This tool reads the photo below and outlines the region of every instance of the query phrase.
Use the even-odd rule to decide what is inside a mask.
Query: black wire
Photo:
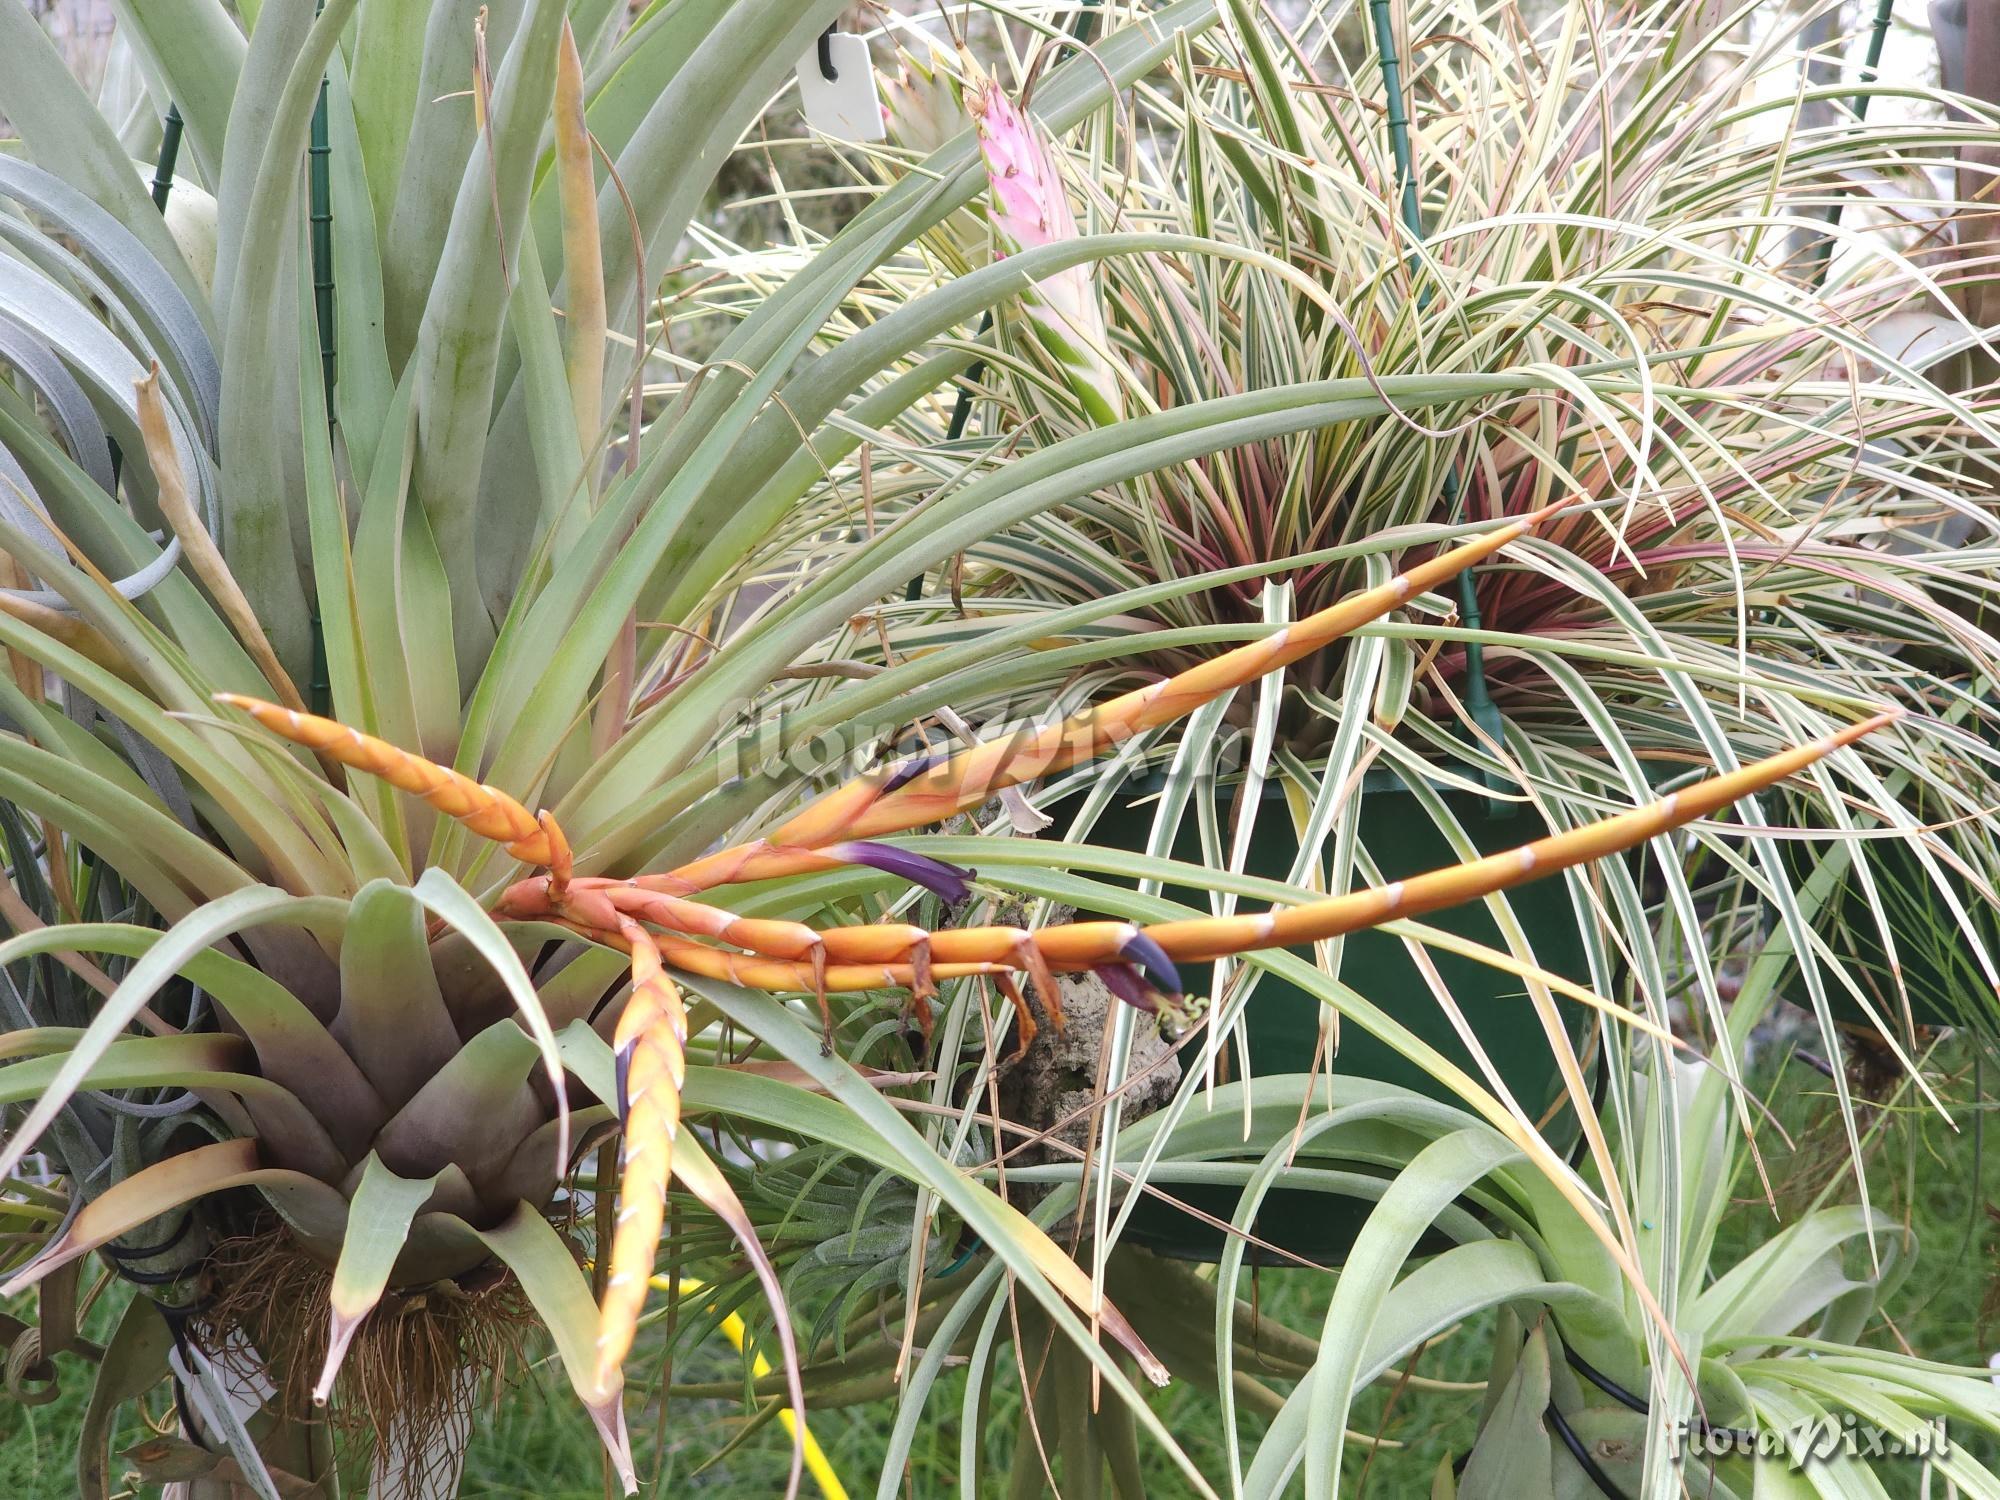
[[[1566,1339],[1561,1341],[1566,1362],[1589,1382],[1620,1404],[1637,1413],[1646,1414],[1650,1411],[1649,1403],[1628,1390],[1594,1367],[1575,1351]]]
[[[1650,1406],[1647,1400],[1633,1393],[1592,1365],[1572,1348],[1566,1338],[1561,1340],[1565,1360],[1580,1376],[1619,1404],[1640,1415],[1650,1414]],[[1742,1429],[1713,1426],[1697,1413],[1694,1420],[1704,1435],[1727,1435],[1741,1444],[1746,1440],[1754,1442],[1755,1434]]]
[[[177,1371],[170,1375],[174,1401],[174,1408],[180,1417],[180,1425],[188,1440],[197,1447],[207,1452],[215,1451],[210,1441],[201,1431],[196,1417],[188,1388]]]
[[[183,1322],[210,1310],[216,1300],[214,1291],[206,1291],[187,1303],[177,1304],[168,1304],[152,1299],[156,1308],[170,1324],[177,1318]]]
[[[214,1452],[212,1444],[200,1429],[188,1388],[177,1371],[172,1371],[171,1376],[175,1406],[183,1429],[194,1444],[206,1451]],[[192,1368],[196,1356],[192,1352],[185,1326],[188,1318],[200,1305],[185,1308],[168,1306],[155,1302],[156,1306],[168,1328],[176,1350],[187,1367]]]
[[[142,1247],[124,1247],[111,1242],[99,1247],[101,1252],[115,1261],[132,1261],[149,1259],[162,1254],[171,1249],[184,1239],[194,1223],[194,1212],[191,1208],[184,1212],[178,1226],[170,1236],[156,1244]]]
[[[1569,1426],[1557,1407],[1551,1402],[1544,1415],[1555,1430],[1574,1460],[1597,1489],[1610,1500],[1627,1500],[1623,1494],[1591,1455],[1586,1447]]]
[[[1545,1419],[1554,1429],[1571,1455],[1599,1491],[1611,1500],[1626,1500],[1571,1428],[1552,1400],[1545,1410]],[[1567,1340],[1558,1338],[1569,1364],[1594,1385],[1621,1404],[1642,1415],[1649,1412],[1649,1405],[1588,1364],[1569,1347]],[[1460,1474],[1473,1451],[1467,1448],[1453,1463],[1453,1474]]]
[[[831,40],[835,33],[836,26],[830,24],[819,36],[817,44],[817,55],[818,67],[823,79],[829,82],[837,81],[839,74],[832,59]]]
[[[1562,1356],[1570,1368],[1627,1410],[1645,1416],[1653,1409],[1643,1396],[1635,1396],[1572,1348],[1568,1339],[1562,1340]],[[1731,1439],[1738,1448],[1747,1448],[1756,1441],[1756,1435],[1741,1428],[1719,1428],[1713,1425],[1697,1411],[1693,1420],[1706,1439],[1716,1435]]]
[[[964,373],[947,430],[945,442],[955,442],[961,437],[968,422],[973,396],[973,389],[985,373],[985,362],[983,357],[974,361]],[[992,328],[992,315],[989,309],[982,319],[976,338],[985,338]]]
[[[122,1264],[116,1264],[115,1271],[123,1279],[141,1287],[161,1287],[173,1285],[184,1279],[186,1272],[185,1267],[162,1271],[147,1271],[135,1269]]]

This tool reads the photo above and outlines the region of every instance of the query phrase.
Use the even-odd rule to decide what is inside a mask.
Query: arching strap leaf
[[[806,1422],[802,1379],[795,1336],[779,1280],[750,1219],[727,1180],[702,1149],[696,1136],[690,1132],[677,1141],[676,1175],[682,1184],[728,1226],[753,1267],[768,1301],[782,1350],[793,1419],[790,1425],[793,1438],[792,1465],[786,1494],[789,1500],[798,1493],[805,1456]]]
[[[404,1106],[459,1048],[459,1038],[436,977],[424,929],[424,908],[408,887],[377,879],[363,886],[352,902],[347,933],[341,948],[341,1004],[332,1026],[334,1037],[356,1057],[392,1109]]]
[[[559,1356],[577,1394],[589,1412],[629,1494],[638,1492],[622,1403],[622,1380],[614,1370],[609,1386],[598,1383],[596,1354],[597,1310],[586,1275],[557,1231],[528,1205],[522,1203],[505,1223],[493,1230],[470,1230],[512,1271],[553,1337]]]
[[[149,1087],[210,1087],[245,1093],[284,1090],[278,1084],[238,1070],[249,1060],[243,1039],[225,1033],[120,1037],[109,1044],[79,1082],[78,1089],[97,1090]],[[83,1034],[75,1028],[46,1028],[0,1036],[0,1056],[6,1055],[15,1043],[33,1043],[43,1054],[0,1068],[0,1104],[12,1104],[41,1095],[66,1064],[69,1052],[45,1046],[49,1034],[67,1032],[76,1038]]]
[[[62,1236],[0,1288],[0,1298],[18,1295],[46,1274],[124,1235],[186,1203],[230,1188],[248,1186],[260,1188],[287,1220],[316,1235],[337,1234],[347,1208],[337,1191],[314,1178],[289,1170],[259,1167],[257,1142],[249,1139],[235,1139],[206,1145],[153,1164],[109,1188],[80,1211]]]
[[[357,1156],[387,1116],[382,1100],[352,1059],[294,994],[262,971],[224,953],[208,950],[191,955],[177,972],[209,993],[242,1031],[255,1051],[258,1068],[272,1081],[283,1085],[329,1126],[340,1148]],[[99,952],[137,959],[151,951],[164,935],[158,930],[118,922],[53,926],[22,937],[20,957],[39,952]]]
[[[111,1044],[81,1082],[80,1089],[175,1088],[191,1090],[212,1106],[222,1106],[227,1094],[240,1100],[267,1162],[331,1182],[341,1175],[346,1160],[311,1109],[280,1083],[235,1068],[247,1060],[241,1038],[204,1033],[196,1036],[120,1037]],[[0,1069],[0,1104],[39,1097],[66,1063],[66,1052],[59,1049]],[[42,1046],[46,1032],[12,1033],[7,1041],[27,1038]],[[81,1036],[73,1028],[48,1028]]]
[[[366,1160],[361,1180],[350,1200],[347,1225],[330,1290],[331,1327],[327,1357],[313,1393],[316,1404],[325,1404],[355,1331],[380,1300],[397,1259],[407,1240],[412,1220],[432,1196],[440,1174],[421,1180],[397,1176],[372,1151]]]
[[[172,1335],[151,1298],[132,1297],[98,1363],[77,1440],[77,1471],[79,1500],[110,1500],[108,1446],[119,1407],[153,1389],[167,1373],[167,1355],[172,1346]]]
[[[505,1167],[519,1145],[546,1120],[546,1112],[530,1083],[537,1052],[533,1043],[511,1018],[503,1018],[472,1037],[381,1131],[374,1144],[386,1163],[405,1173],[433,1172],[447,1163],[459,1163],[475,1184],[481,1184]]]
[[[503,981],[521,1016],[524,1027],[536,1042],[555,1095],[558,1126],[554,1168],[560,1176],[569,1156],[569,1101],[555,1035],[518,954],[486,911],[443,868],[432,866],[419,880],[413,891],[426,908],[464,936]]]

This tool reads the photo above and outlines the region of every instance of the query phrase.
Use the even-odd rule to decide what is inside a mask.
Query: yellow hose
[[[803,1435],[804,1465],[826,1500],[848,1500],[848,1493],[838,1478],[825,1454],[807,1427]],[[747,1331],[740,1316],[732,1312],[724,1317],[721,1327],[736,1350],[750,1353],[754,1377],[761,1379],[771,1374],[771,1367],[763,1355],[747,1345]],[[795,1431],[798,1419],[788,1405],[779,1412],[779,1419],[789,1436]],[[684,1273],[679,1279],[679,1287],[683,1292],[703,1290],[705,1283]],[[671,1292],[674,1286],[673,1279],[663,1276],[653,1276],[650,1284],[657,1290]]]

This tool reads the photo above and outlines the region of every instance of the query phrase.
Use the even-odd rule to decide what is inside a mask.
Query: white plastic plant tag
[[[866,39],[846,32],[826,34],[796,65],[801,105],[806,121],[813,130],[827,136],[856,142],[882,140],[887,135],[878,83]]]
[[[196,1363],[207,1366],[210,1379],[204,1379],[202,1370],[184,1360],[179,1349],[169,1351],[169,1363],[187,1388],[198,1415],[210,1433],[240,1424],[254,1417],[277,1392],[265,1371],[263,1359],[240,1327],[229,1329],[212,1359],[190,1345]],[[210,1398],[217,1393],[226,1399],[228,1411],[218,1410]]]
[[[169,1364],[181,1381],[209,1442],[219,1442],[236,1461],[245,1487],[260,1500],[280,1500],[279,1493],[245,1425],[276,1393],[265,1373],[263,1359],[240,1329],[224,1338],[223,1346],[213,1358],[191,1342],[168,1353]]]

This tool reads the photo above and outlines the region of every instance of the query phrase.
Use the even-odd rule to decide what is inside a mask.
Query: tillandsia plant
[[[1230,5],[1109,113],[1067,124],[1036,71],[1064,45],[1055,37],[1000,83],[917,42],[874,161],[900,192],[927,180],[939,116],[956,100],[988,167],[987,193],[874,274],[841,313],[843,336],[862,339],[885,310],[934,286],[1009,290],[969,304],[951,347],[964,374],[948,426],[928,405],[887,413],[800,507],[825,537],[895,536],[965,494],[988,501],[988,525],[910,593],[847,623],[797,696],[834,698],[980,641],[1033,643],[1030,665],[966,676],[953,705],[975,723],[1093,702],[1178,671],[1386,576],[1383,544],[1423,551],[1567,493],[1595,498],[1478,570],[1470,597],[1428,596],[1182,722],[1052,778],[1045,803],[1074,805],[1072,841],[1125,798],[1158,793],[1119,851],[1014,838],[1034,817],[988,807],[979,832],[916,845],[1057,904],[1165,918],[1203,890],[1211,913],[1374,883],[1418,834],[1469,851],[1486,806],[1562,829],[1676,784],[1689,767],[1900,704],[1916,712],[1867,746],[1856,782],[1808,778],[1639,862],[1604,861],[1568,885],[1580,964],[1551,974],[1553,940],[1512,897],[1489,902],[1509,1004],[1471,1004],[1455,991],[1467,941],[1422,923],[1394,930],[1417,956],[1415,987],[1374,989],[1351,944],[1247,961],[1214,990],[1222,1021],[1258,1016],[1273,979],[1309,994],[1329,1018],[1319,1054],[1286,1067],[1340,1075],[1364,1031],[1526,1131],[1541,1101],[1506,1097],[1482,1024],[1547,1042],[1602,1183],[1627,1182],[1596,1115],[1635,1120],[1672,1070],[1626,1065],[1679,1027],[1716,1040],[1715,1065],[1734,1077],[1726,1021],[1744,948],[1783,947],[1836,1064],[1850,1010],[1910,1062],[1915,938],[1956,957],[1943,1017],[1993,1037],[1992,443],[1984,335],[1959,313],[1991,273],[1957,241],[1974,237],[1994,110],[1905,79],[1801,67],[1801,16],[1662,3],[1612,15],[1579,4],[1537,19],[1454,4],[1313,7],[1294,36],[1254,5]],[[1009,1181],[1086,1181],[1081,1217],[1097,1277],[1119,1286],[1116,1239],[1145,1200],[1195,1184],[1240,1191],[1255,1172],[1351,1196],[1380,1193],[1335,1152],[1294,1171],[1320,1095],[1289,1077],[1234,1093],[1228,1128],[1204,1129],[1227,1026],[1213,1027],[1172,1108],[1135,1125],[1121,1120],[1133,1026],[1118,1018],[1077,1159],[1008,1173]],[[1356,381],[1383,405],[1340,424],[1238,428],[1242,441],[1182,458],[1165,436],[1227,403],[1281,405],[1312,380]],[[910,1318],[936,1317],[987,1352],[1015,1331],[996,1280],[923,1297]],[[1424,1009],[1471,1038],[1469,1062],[1424,1052],[1411,1029]],[[1688,1205],[1669,1193],[1656,1213],[1612,1206],[1636,1262],[1644,1223],[1676,1224]],[[1626,1001],[1593,1036],[1562,1024],[1579,990]],[[1356,807],[1386,777],[1409,814],[1370,833]],[[751,258],[732,257],[712,307],[764,293]],[[1291,842],[1276,865],[1250,863],[1258,802]],[[1863,1125],[1837,1065],[1838,1120],[1859,1182]],[[1625,1133],[1669,1177],[1694,1169],[1671,1138]],[[1024,498],[1063,466],[1077,498],[1045,507]],[[1205,773],[1204,757],[1234,728],[1234,776]],[[1852,863],[1860,898],[1835,912],[1825,893]],[[938,1389],[924,1367],[897,1432]],[[1158,442],[1143,474],[1105,456]],[[1252,1114],[1274,1130],[1245,1145],[1234,1128]],[[1856,929],[1889,957],[1857,964]],[[1728,938],[1721,911],[1757,914]]]
[[[314,1398],[409,1491],[452,1488],[469,1378],[501,1364],[529,1324],[542,1324],[629,1479],[617,1362],[598,1358],[593,1278],[577,1251],[611,1239],[612,1180],[593,1224],[563,1190],[617,1093],[570,1107],[582,1023],[625,988],[630,960],[547,925],[495,923],[508,857],[385,781],[291,758],[216,716],[213,694],[231,691],[316,708],[556,808],[582,838],[578,868],[638,871],[719,840],[809,777],[779,764],[720,793],[740,706],[878,588],[847,577],[797,619],[721,642],[740,572],[859,411],[920,401],[951,369],[927,344],[957,313],[933,307],[832,364],[810,349],[824,313],[870,265],[980,187],[970,151],[944,155],[936,188],[890,196],[694,373],[655,360],[654,278],[701,208],[712,172],[837,11],[834,4],[659,8],[626,24],[604,3],[418,7],[281,0],[240,11],[198,0],[121,14],[152,107],[100,114],[20,6],[0,13],[0,88],[20,148],[1,162],[0,387],[6,801],[11,868],[9,1098],[38,1100],[39,1124],[58,1184],[23,1183],[15,1213],[68,1236],[36,1269],[65,1285],[62,1259],[117,1226],[103,1256],[143,1289],[110,1344],[78,1460],[82,1491],[103,1494],[116,1410],[166,1377],[170,1333],[186,1389],[227,1377],[263,1400],[178,1407],[188,1440],[161,1459],[202,1486],[330,1481],[337,1454]],[[1052,1301],[1064,1261],[887,1115],[848,1130],[956,1202]],[[1108,37],[1106,63],[1051,82],[1079,117],[1163,55],[1157,36]],[[910,683],[833,718],[865,743],[930,710],[927,690]],[[205,194],[220,204],[212,267],[160,218]],[[689,1138],[673,1167],[741,1228],[732,1197]],[[687,1045],[697,1068],[719,1061],[714,1009],[698,1009]],[[910,532],[890,568],[933,566],[951,543]],[[730,1296],[747,1274],[725,1251],[706,1269]],[[41,1330],[49,1358],[73,1343],[61,1315]],[[666,977],[642,971],[641,996],[670,1009]],[[790,1036],[782,1009],[751,1029]]]
[[[1623,1126],[1636,1144],[1671,1133],[1681,1159],[1700,1168],[1679,1177],[1641,1171],[1631,1184],[1637,1201],[1652,1206],[1677,1201],[1680,1241],[1656,1248],[1657,1279],[1674,1307],[1672,1339],[1640,1327],[1617,1298],[1597,1302],[1590,1288],[1610,1288],[1617,1280],[1567,1232],[1564,1211],[1533,1210],[1508,1255],[1464,1256],[1461,1309],[1492,1295],[1513,1275],[1539,1276],[1544,1289],[1507,1300],[1479,1438],[1436,1492],[1464,1497],[1518,1492],[1650,1494],[1697,1486],[1716,1495],[1878,1493],[1943,1483],[1965,1494],[1995,1493],[1994,1440],[2000,1433],[2000,1402],[1986,1370],[1956,1368],[1911,1350],[1898,1331],[1898,1292],[1923,1287],[1924,1247],[1906,1223],[1853,1201],[1839,1175],[1745,1255],[1728,1264],[1718,1250],[1745,1197],[1763,1198],[1754,1143],[1734,1123],[1729,1081],[1717,1068],[1683,1069],[1664,1109]],[[1742,1050],[1768,1018],[1785,965],[1782,942],[1752,964],[1730,1018],[1729,1045]],[[1899,1098],[1931,1086],[1900,1075]],[[1442,1142],[1425,1153],[1441,1166],[1453,1154]],[[1498,1274],[1492,1283],[1470,1264],[1483,1257]],[[1358,1301],[1382,1295],[1379,1287],[1351,1289]]]
[[[925,504],[944,454],[1003,472],[1126,411],[1123,427],[1314,379],[1357,379],[1386,396],[1416,381],[1456,393],[1435,406],[1239,444],[1111,484],[974,541],[927,591],[841,644],[852,658],[923,650],[997,616],[1026,631],[1042,618],[1046,692],[1085,699],[1119,685],[1088,646],[1095,632],[1135,632],[1142,668],[1167,673],[1369,581],[1368,538],[1435,547],[1464,522],[1523,514],[1564,493],[1596,497],[1441,601],[1429,599],[1258,685],[1183,736],[1168,733],[1055,789],[1098,810],[1157,793],[1129,846],[1245,873],[1254,848],[1284,842],[1284,858],[1253,873],[1336,892],[1392,863],[1408,821],[1367,834],[1366,797],[1379,784],[1461,849],[1477,799],[1564,827],[1765,732],[1816,733],[1844,714],[1911,706],[1910,732],[1870,742],[1862,799],[1815,778],[1746,817],[1785,838],[1697,830],[1693,860],[1661,859],[1657,880],[1612,864],[1571,885],[1592,988],[1631,984],[1636,1009],[1720,1035],[1728,985],[1704,915],[1745,893],[1799,956],[1792,996],[1815,1013],[1831,1056],[1850,1015],[1912,1054],[1911,1019],[1998,1033],[1991,821],[2000,775],[1993,747],[1993,397],[1985,336],[1959,309],[1991,271],[1955,239],[1976,234],[1978,168],[1997,128],[1992,107],[1869,70],[1801,70],[1799,28],[1820,17],[1659,2],[1609,16],[1579,4],[1541,18],[1441,4],[1313,6],[1294,35],[1247,3],[1177,49],[1172,84],[1135,89],[1119,128],[1053,129],[1034,107],[1002,107],[969,68],[962,84],[989,171],[988,252],[1002,266],[1076,222],[1080,244],[1125,244],[967,342],[982,360],[951,443],[870,455],[878,523]],[[883,271],[904,295],[960,267],[967,236],[956,230]],[[1799,900],[1816,867],[1849,868],[1850,899],[1809,931]],[[1533,961],[1534,922],[1515,904],[1492,905],[1514,957]],[[1224,1016],[1238,1015],[1262,966],[1235,972]],[[1235,256],[1166,245],[1167,234],[1231,243]],[[1085,599],[1105,605],[1083,628],[1065,623]],[[1435,979],[1415,1003],[1451,1009]]]
[[[926,755],[853,781],[808,805],[767,835],[658,873],[624,878],[577,877],[570,845],[550,813],[533,814],[505,793],[319,716],[229,693],[217,697],[286,738],[350,768],[374,774],[547,872],[509,886],[493,911],[511,922],[549,921],[631,957],[631,987],[611,1037],[616,1110],[623,1137],[619,1201],[596,1349],[598,1387],[615,1391],[650,1287],[673,1174],[744,1236],[754,1263],[766,1266],[739,1203],[702,1153],[677,1166],[689,1030],[685,998],[666,967],[759,989],[814,995],[824,1016],[824,1052],[833,1052],[833,991],[907,990],[925,1033],[932,1025],[926,1002],[941,980],[989,978],[1017,1011],[1019,1047],[1030,1045],[1037,1025],[1014,975],[1028,976],[1051,1019],[1063,1021],[1057,973],[1094,970],[1115,996],[1142,1011],[1179,1015],[1184,999],[1174,962],[1324,941],[1395,918],[1420,916],[1631,848],[1800,772],[1887,722],[1879,717],[1724,776],[1706,779],[1646,807],[1491,857],[1372,889],[1263,913],[1136,925],[1119,921],[927,929],[885,920],[826,927],[741,915],[694,898],[725,888],[861,864],[919,883],[955,904],[967,894],[972,872],[854,835],[905,832],[977,806],[997,791],[1091,756],[1144,729],[1185,715],[1217,695],[1319,648],[1431,583],[1445,580],[1531,528],[1539,513],[1304,621],[1289,631],[1058,723],[1036,736],[981,742],[946,759]],[[125,1231],[158,1205],[142,1198],[135,1210],[106,1196],[89,1225],[74,1225],[10,1283],[17,1288]],[[1058,1252],[1046,1264],[1052,1278],[1161,1383],[1167,1373],[1121,1315]],[[0,1162],[11,1165],[62,1106],[55,1088],[42,1095]],[[64,1065],[78,1078],[90,1076],[91,1037],[84,1035]],[[335,1295],[335,1361],[356,1320]]]
[[[1780,714],[1759,727],[1774,757],[1677,794],[1519,854],[1324,906],[1139,928],[1131,891],[1089,892],[1108,920],[1047,928],[914,916],[917,901],[1034,887],[1035,873],[882,838],[978,807],[991,792],[1147,731],[1410,600],[1525,537],[1525,521],[1467,526],[1414,554],[1394,533],[1357,544],[1382,574],[1350,601],[1062,726],[913,765],[904,743],[1043,670],[1031,647],[1050,622],[995,622],[915,661],[843,676],[846,623],[1002,526],[1209,454],[1460,400],[1452,380],[1343,377],[1218,397],[1054,443],[998,473],[946,473],[923,510],[857,541],[825,525],[823,476],[866,469],[869,435],[899,422],[943,430],[948,382],[975,357],[955,335],[984,309],[1075,265],[1148,250],[1285,264],[1261,248],[1177,235],[1034,244],[855,327],[831,316],[876,269],[988,190],[970,130],[869,204],[689,366],[667,342],[695,290],[654,295],[722,160],[839,9],[830,3],[663,4],[631,19],[604,3],[176,2],[120,10],[158,112],[182,121],[177,171],[148,194],[130,142],[81,94],[20,6],[0,7],[0,90],[22,151],[0,159],[0,450],[5,452],[0,770],[15,888],[1,960],[22,1000],[0,1089],[27,1108],[0,1155],[10,1172],[39,1141],[62,1144],[61,1186],[19,1196],[52,1237],[16,1283],[59,1278],[94,1249],[142,1288],[106,1348],[78,1464],[84,1494],[107,1494],[106,1441],[118,1407],[176,1374],[182,1438],[166,1455],[201,1493],[338,1482],[337,1432],[373,1448],[379,1487],[452,1492],[469,1389],[543,1328],[629,1486],[624,1360],[672,1181],[707,1253],[668,1249],[722,1307],[765,1291],[783,1345],[789,1314],[730,1173],[683,1114],[788,1143],[812,1136],[914,1183],[912,1275],[939,1221],[974,1240],[1198,1489],[1209,1487],[1094,1333],[1108,1330],[1157,1373],[1097,1280],[904,1115],[912,1063],[899,1012],[934,984],[953,1032],[1044,973],[1098,966],[1129,999],[1161,1006],[1173,963],[1329,934],[1611,852],[1831,756],[1850,772],[1867,712],[1802,735]],[[1054,131],[1087,119],[1215,20],[1206,0],[1180,0],[1116,29],[1039,80],[1034,108]],[[1468,1074],[1452,1085],[1559,1185],[1629,1270],[1638,1266],[1547,1145]],[[185,258],[157,211],[192,179],[219,204],[213,281]],[[1611,359],[1552,383],[1611,395],[1631,376]],[[1520,396],[1553,384],[1527,368],[1491,380]],[[1361,1023],[1422,1053],[1381,1013]],[[1117,610],[1085,603],[1057,631]]]
[[[1726,1073],[1683,1054],[1670,1084],[1634,1118],[1608,1122],[1617,1159],[1632,1163],[1622,1186],[1643,1218],[1648,1282],[1659,1290],[1665,1320],[1650,1319],[1627,1293],[1624,1278],[1541,1174],[1522,1170],[1513,1145],[1460,1110],[1351,1077],[1335,1080],[1305,1139],[1297,1138],[1297,1103],[1269,1090],[1245,1103],[1263,1160],[1246,1185],[1250,1203],[1268,1193],[1295,1160],[1323,1170],[1338,1160],[1396,1160],[1316,1327],[1276,1326],[1248,1295],[1242,1246],[1232,1246],[1213,1281],[1159,1267],[1129,1311],[1143,1333],[1200,1325],[1208,1377],[1226,1414],[1258,1412],[1267,1424],[1231,1477],[1244,1496],[1339,1493],[1365,1465],[1363,1397],[1372,1382],[1404,1392],[1427,1345],[1490,1327],[1491,1367],[1483,1384],[1437,1383],[1423,1398],[1425,1420],[1437,1421],[1454,1406],[1478,1413],[1476,1438],[1439,1460],[1428,1493],[1452,1497],[1810,1496],[1937,1492],[1994,1494],[2000,1399],[1986,1369],[1956,1367],[1909,1348],[1898,1325],[1923,1295],[1925,1251],[1905,1221],[1855,1203],[1844,1171],[1783,1224],[1767,1216],[1752,1137],[1739,1128]],[[1741,1050],[1769,1019],[1788,957],[1781,939],[1752,963],[1729,1019],[1728,1045]],[[1745,1254],[1723,1249],[1745,1239],[1724,1226],[1747,1209],[1768,1226]],[[1240,1118],[1237,1084],[1220,1101]],[[1765,1114],[1756,1127],[1767,1141],[1779,1133]]]

